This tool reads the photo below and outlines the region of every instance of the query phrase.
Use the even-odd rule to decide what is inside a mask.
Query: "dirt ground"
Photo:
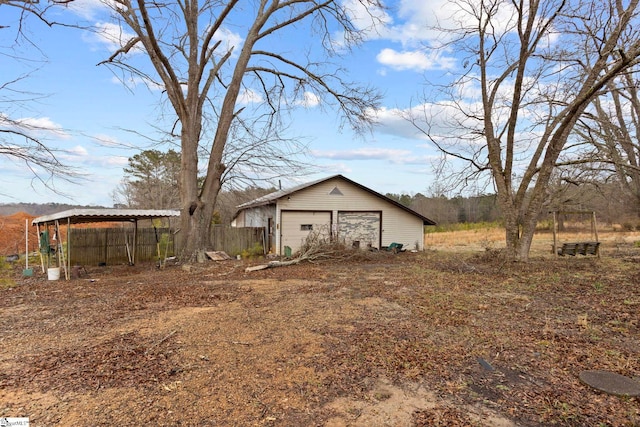
[[[87,267],[79,279],[50,281],[37,268],[33,277],[22,277],[22,266],[15,266],[16,286],[0,290],[0,417],[29,417],[31,426],[431,426],[640,426],[640,400],[601,393],[580,382],[578,375],[583,370],[600,369],[640,378],[640,249],[631,244],[603,250],[603,258],[536,256],[527,264],[504,263],[494,250],[466,254],[429,250],[423,253],[371,254],[347,261],[297,265],[246,273],[245,268],[261,260],[234,260],[191,266],[170,265],[159,271],[154,265]]]

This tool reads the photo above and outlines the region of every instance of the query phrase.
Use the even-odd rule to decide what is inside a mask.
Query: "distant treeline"
[[[87,206],[66,204],[54,203],[46,203],[42,204],[34,203],[5,203],[0,205],[0,216],[8,216],[20,212],[24,212],[34,216],[41,216],[72,209],[101,208],[101,206]]]
[[[621,190],[619,185],[613,183],[596,186],[583,185],[548,187],[549,195],[548,200],[539,216],[539,221],[546,221],[550,219],[550,212],[574,212],[596,213],[598,223],[613,224],[620,224],[625,229],[635,229],[640,230],[640,208],[639,199],[631,197]],[[387,193],[387,197],[391,198],[442,225],[457,223],[490,223],[502,221],[502,214],[495,194],[449,198],[444,196],[428,197],[420,193],[413,195]],[[566,221],[590,221],[591,215],[572,215]]]
[[[637,202],[624,194],[617,185],[605,184],[596,187],[585,185],[553,188],[549,187],[549,200],[540,216],[539,221],[547,220],[551,211],[595,211],[599,223],[626,224],[626,228],[640,229],[640,207]],[[499,222],[503,219],[496,194],[489,194],[464,197],[428,196],[418,193],[414,195],[387,193],[386,196],[437,222],[441,225],[459,223],[488,223]],[[269,193],[276,189],[251,188],[220,193],[215,214],[215,223],[229,225],[239,205]],[[100,206],[88,206],[54,203],[6,203],[0,205],[0,216],[7,216],[19,212],[24,212],[34,216],[39,216],[76,208],[100,208]],[[147,208],[142,205],[131,208]]]
[[[437,197],[428,197],[419,193],[414,195],[388,193],[386,196],[396,201],[433,220],[439,224],[493,222],[501,220],[501,213],[497,201],[497,195],[484,195],[468,197],[460,197],[448,198],[443,196]]]

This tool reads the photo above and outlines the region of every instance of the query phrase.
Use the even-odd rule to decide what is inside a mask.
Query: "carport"
[[[139,220],[180,217],[180,210],[149,210],[127,209],[114,209],[104,208],[102,209],[73,209],[38,217],[32,221],[32,225],[37,227],[37,234],[41,237],[41,229],[49,233],[49,227],[53,227],[53,231],[57,237],[56,244],[56,254],[58,265],[64,269],[65,279],[68,280],[71,267],[70,255],[73,250],[71,243],[72,224],[116,222],[134,223],[133,241],[131,251],[131,262],[135,264],[135,257],[137,245],[136,238]],[[67,242],[67,251],[66,255],[60,237],[60,226],[66,224]],[[40,254],[43,273],[46,271],[41,249]],[[42,249],[40,240],[38,248]]]

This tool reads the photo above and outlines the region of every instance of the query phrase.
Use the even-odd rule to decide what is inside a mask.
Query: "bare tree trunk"
[[[519,240],[519,236],[517,218],[514,218],[513,212],[509,211],[509,212],[503,210],[505,223],[505,234],[506,252],[506,256],[511,259],[514,259],[516,256]]]
[[[520,261],[528,261],[531,247],[536,229],[537,223],[537,210],[535,213],[529,210],[528,214],[522,222],[522,229],[519,241],[518,250],[516,251],[516,255],[515,260]]]
[[[181,225],[176,253],[185,261],[195,261],[197,251],[209,247],[210,225],[213,208],[209,209],[200,199],[200,190],[198,186],[198,166],[197,149],[200,131],[198,123],[188,122],[184,119],[181,137],[182,150],[180,178],[181,182],[181,214],[180,221]]]
[[[197,260],[201,260],[204,258],[198,258],[198,253],[203,251],[209,245],[210,225],[210,216],[207,220],[205,209],[198,209],[192,214],[186,213],[181,215],[181,223],[180,238],[178,239],[179,245],[178,253],[181,259],[187,262],[193,262]]]
[[[179,252],[181,259],[189,261],[201,260],[205,258],[198,259],[199,256],[205,249],[210,248],[211,232],[215,203],[221,186],[221,176],[224,168],[220,166],[220,170],[214,173],[218,177],[214,181],[213,187],[206,193],[207,199],[204,194],[190,203],[185,198],[185,202],[189,205],[184,207],[181,213],[182,236],[179,242]]]
[[[183,158],[183,176],[189,186],[189,190],[183,194],[183,208],[181,219],[185,241],[181,241],[181,247],[179,251],[181,258],[193,261],[201,253],[210,246],[210,240],[211,226],[216,200],[220,190],[222,177],[225,167],[221,162],[231,126],[235,114],[234,110],[244,74],[251,55],[251,50],[258,30],[257,26],[250,31],[237,61],[231,83],[227,88],[209,158],[208,169],[204,182],[201,189],[197,188],[197,154],[197,149],[188,150],[193,156]],[[193,127],[198,129],[188,136],[183,132],[183,152],[186,145],[192,143],[197,145],[200,133],[199,121]],[[192,141],[194,134],[199,136]]]

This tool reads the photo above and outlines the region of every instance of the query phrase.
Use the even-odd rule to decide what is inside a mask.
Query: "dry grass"
[[[0,289],[3,313],[0,319],[0,416],[27,416],[33,426],[109,426],[114,425],[396,427],[448,426],[507,427],[523,426],[628,427],[640,425],[640,400],[603,394],[579,382],[580,371],[596,369],[612,371],[633,378],[640,377],[639,273],[640,247],[636,247],[637,234],[601,235],[607,254],[600,259],[579,256],[556,259],[546,250],[528,263],[506,263],[485,248],[486,241],[500,245],[500,231],[453,233],[438,243],[445,249],[413,253],[377,252],[376,257],[309,263],[245,273],[245,268],[262,260],[211,262],[188,270],[172,265],[160,271],[149,265],[88,267],[88,275],[80,279],[50,283],[40,273],[25,279],[16,268],[14,289]],[[550,235],[537,236],[540,248],[550,247]]]
[[[425,234],[424,244],[426,249],[444,251],[474,253],[489,250],[501,249],[505,247],[505,229],[494,227],[482,229],[440,232]],[[626,231],[598,230],[598,239],[602,244],[601,253],[613,253],[618,252],[626,247],[632,246],[640,242],[640,231]],[[551,248],[553,244],[553,234],[549,231],[540,231],[534,237],[530,256],[539,256],[552,255]],[[589,232],[587,227],[582,227],[582,230],[558,233],[557,237],[559,246],[564,242],[588,241],[595,240],[594,236]]]

